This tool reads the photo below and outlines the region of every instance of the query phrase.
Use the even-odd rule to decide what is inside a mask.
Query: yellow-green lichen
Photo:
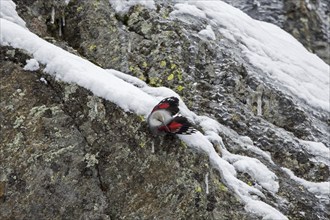
[[[171,74],[167,77],[167,81],[168,79],[169,81],[174,79],[174,74],[173,73]]]
[[[139,75],[138,78],[143,81],[146,81],[146,79],[144,75]]]
[[[160,66],[162,67],[165,67],[166,66],[166,62],[167,61],[163,60],[160,62]]]
[[[129,66],[129,69],[133,74],[134,75],[140,79],[140,80],[145,81],[146,81],[146,77],[144,76],[142,71],[141,70],[138,66]]]
[[[146,146],[146,142],[142,141],[144,142],[140,142],[139,145],[140,148],[144,148]]]
[[[148,67],[147,61],[146,63],[145,60],[142,64],[143,69],[144,68]]]
[[[182,82],[182,73],[180,72],[178,72],[177,76],[180,82],[181,80]]]
[[[228,189],[225,185],[220,182],[219,181],[218,186],[219,190],[225,192],[229,191],[228,190]]]
[[[187,144],[183,141],[180,142],[182,147],[186,149],[187,149]]]
[[[150,77],[149,80],[149,84],[153,86],[161,86],[162,80],[158,78],[154,77]]]
[[[95,48],[98,47],[94,44],[93,44],[89,46],[89,51],[93,51],[97,49]]]
[[[145,121],[145,117],[142,115],[138,115],[139,118],[141,122]]]
[[[176,90],[180,92],[181,91],[185,88],[184,86],[180,85],[179,84],[176,88]]]
[[[135,70],[135,67],[133,66],[129,66],[129,70],[132,72],[136,71]]]
[[[202,192],[202,188],[200,186],[196,186],[195,189],[196,194],[197,193],[201,193]]]

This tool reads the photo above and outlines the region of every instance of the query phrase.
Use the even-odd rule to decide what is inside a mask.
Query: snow
[[[310,154],[314,156],[313,160],[316,162],[323,163],[327,165],[328,166],[330,166],[330,149],[326,147],[323,143],[319,142],[307,141],[301,140],[299,141],[303,149],[309,153]]]
[[[282,168],[282,170],[286,172],[290,177],[292,179],[303,186],[309,191],[314,194],[320,199],[322,200],[328,204],[330,203],[329,199],[330,197],[330,182],[313,182],[307,181],[294,175],[294,173],[290,170],[286,168]]]
[[[223,155],[223,158],[233,165],[237,171],[248,174],[261,186],[270,192],[275,193],[277,193],[279,188],[279,184],[277,180],[277,176],[272,172],[262,163],[257,159],[239,155],[232,154],[229,152],[225,150],[222,151]]]
[[[215,34],[212,29],[211,25],[207,25],[207,27],[199,32],[199,36],[200,35],[206,38],[206,39],[215,40],[216,40],[216,38]]]
[[[126,13],[132,6],[137,5],[142,5],[146,7],[147,8],[152,9],[156,9],[156,8],[155,4],[153,0],[109,0],[109,2],[113,8],[114,8],[117,13]]]
[[[194,17],[198,17],[201,18],[206,19],[206,15],[203,11],[199,10],[196,6],[186,3],[179,3],[174,6],[175,10],[170,13],[170,16],[175,17],[181,15],[189,15]]]
[[[260,69],[263,74],[261,77],[266,79],[273,84],[293,95],[296,100],[322,110],[330,111],[330,89],[330,67],[316,55],[309,52],[292,36],[278,27],[268,23],[255,20],[250,17],[241,11],[221,1],[203,1],[187,0],[185,4],[179,3],[174,6],[175,10],[170,14],[173,18],[183,14],[187,14],[204,19],[208,18],[208,23],[218,25],[217,30],[225,37],[235,42],[241,49],[246,59],[254,66]],[[259,72],[254,74],[260,74]]]
[[[47,85],[48,84],[47,80],[43,77],[42,76],[39,80],[45,84]]]
[[[19,17],[15,9],[16,9],[16,4],[12,1],[4,0],[0,0],[0,18],[2,18],[15,23],[21,26],[21,27],[25,27],[25,23],[23,19]]]
[[[29,71],[35,71],[39,69],[39,64],[37,60],[35,59],[30,59],[26,61],[27,64],[25,65],[23,69]]]
[[[264,203],[260,201],[256,200],[252,200],[254,201],[249,201],[245,207],[245,211],[246,210],[257,215],[262,216],[262,220],[283,220],[288,219],[287,217],[280,213],[275,209],[272,207],[268,205],[264,205]]]

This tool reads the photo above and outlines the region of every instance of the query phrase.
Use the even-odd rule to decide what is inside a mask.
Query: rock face
[[[238,219],[249,217],[240,203],[219,180],[218,173],[209,166],[208,157],[189,150],[184,144],[172,137],[168,137],[164,140],[153,138],[141,117],[123,111],[114,105],[94,96],[88,91],[79,87],[59,82],[39,71],[31,73],[22,69],[29,57],[21,51],[2,47],[1,74],[1,82],[7,82],[1,86],[1,107],[2,111],[1,124],[1,202],[1,219],[83,219],[142,219],[157,218],[161,219],[176,218],[208,219],[217,213],[222,213],[223,218]],[[205,174],[208,174],[210,191],[206,196],[205,191]],[[154,154],[151,145],[155,145]]]
[[[7,219],[233,219],[258,219],[255,215],[249,213],[221,179],[219,173],[212,168],[206,155],[193,151],[175,137],[156,138],[151,135],[143,118],[131,113],[124,112],[114,104],[95,96],[90,92],[73,84],[65,84],[42,72],[43,68],[32,72],[23,70],[26,61],[31,56],[23,51],[8,47],[1,47],[1,122],[0,219]],[[150,10],[140,5],[134,6],[124,14],[117,14],[107,0],[91,1],[76,0],[68,2],[38,1],[16,1],[18,14],[25,20],[29,29],[40,36],[69,51],[84,57],[102,67],[116,69],[140,78],[152,86],[166,86],[179,93],[190,109],[199,114],[209,115],[225,126],[221,134],[229,152],[257,158],[278,176],[280,185],[278,196],[263,191],[267,197],[262,199],[292,219],[328,219],[330,215],[325,204],[304,187],[294,181],[280,167],[289,168],[298,177],[315,182],[329,181],[329,168],[326,164],[313,162],[313,155],[304,152],[298,139],[322,142],[330,148],[328,137],[329,122],[328,113],[298,106],[289,96],[250,75],[248,69],[253,68],[239,56],[229,41],[223,40],[220,44],[200,37],[196,34],[206,26],[205,21],[192,19],[190,23],[169,19],[169,14],[173,9],[170,3],[157,3],[157,10]],[[237,141],[237,136],[248,136],[253,144],[262,150],[269,152],[275,164],[270,163],[267,159],[246,148],[246,144]],[[251,185],[256,184],[255,180],[245,173],[239,173],[238,178]],[[56,13],[52,19],[52,10]]]

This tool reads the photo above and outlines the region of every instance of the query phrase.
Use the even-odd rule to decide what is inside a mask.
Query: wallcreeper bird
[[[169,97],[164,99],[159,103],[155,106],[148,117],[148,123],[150,128],[153,133],[158,135],[163,133],[178,134],[188,135],[196,132],[191,123],[187,119],[187,118],[179,114],[179,99],[175,97]]]

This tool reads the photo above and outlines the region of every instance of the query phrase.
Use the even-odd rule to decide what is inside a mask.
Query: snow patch
[[[198,17],[201,18],[206,19],[206,15],[203,11],[199,9],[194,5],[193,5],[186,3],[177,3],[179,4],[175,4],[174,8],[177,10],[172,11],[170,14],[171,17],[176,17],[182,15],[189,15],[194,17]]]
[[[212,29],[211,25],[207,25],[207,27],[199,32],[199,36],[200,35],[206,38],[206,39],[215,40],[216,40],[216,37],[214,31]]]
[[[39,80],[45,84],[47,85],[48,84],[47,80],[43,77],[42,76]]]
[[[272,172],[262,163],[257,159],[239,155],[232,154],[229,152],[225,150],[222,151],[223,155],[223,158],[233,165],[237,171],[249,174],[253,179],[265,189],[270,192],[273,193],[277,193],[279,188],[279,184],[277,180],[277,176]]]
[[[152,0],[109,0],[110,5],[111,3],[112,8],[114,8],[117,13],[126,13],[132,6],[137,5],[142,5],[149,9],[156,9],[155,2]]]
[[[28,59],[30,60],[26,60],[26,64],[27,63],[24,67],[23,69],[29,71],[35,71],[39,69],[39,64],[37,60],[35,59]]]
[[[326,147],[323,143],[310,141],[299,140],[300,144],[301,144],[302,148],[310,154],[314,156],[314,161],[317,162],[327,164],[325,165],[330,166],[330,149]]]
[[[282,170],[286,172],[290,177],[290,178],[294,180],[303,186],[309,191],[314,194],[321,200],[328,204],[330,203],[329,199],[330,197],[330,182],[313,182],[307,181],[294,175],[294,174],[291,170],[286,168],[282,168]]]
[[[0,18],[2,18],[15,23],[25,28],[25,21],[21,18],[18,15],[16,11],[16,5],[13,1],[9,0],[0,0]]]
[[[262,216],[262,220],[272,220],[279,219],[283,220],[288,219],[288,218],[274,208],[266,204],[266,206],[263,202],[256,200],[250,200],[245,207],[245,210],[249,212],[253,213],[257,215]]]

